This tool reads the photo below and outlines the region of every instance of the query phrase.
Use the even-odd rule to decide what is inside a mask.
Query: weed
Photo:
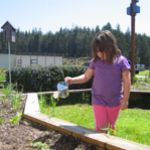
[[[49,147],[46,143],[42,143],[41,141],[36,141],[38,142],[34,142],[30,145],[35,148],[39,148],[41,150],[53,150],[50,148]]]
[[[4,118],[0,117],[0,123],[1,125],[4,121]]]
[[[11,103],[13,111],[15,111],[16,112],[19,108],[20,110],[21,104],[21,94],[17,93],[16,93],[12,96],[12,100]]]
[[[55,97],[55,92],[54,94],[50,96],[51,105],[52,109],[52,116],[55,116],[55,110],[57,103],[59,100],[59,96],[57,97]]]
[[[7,86],[1,90],[3,95],[1,99],[3,107],[4,106],[5,107],[9,106],[7,105],[10,104],[11,92],[10,86],[9,85]]]

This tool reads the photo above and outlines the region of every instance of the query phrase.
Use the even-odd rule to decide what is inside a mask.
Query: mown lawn
[[[134,109],[128,109],[120,112],[119,118],[116,125],[116,136],[121,137],[125,139],[131,140],[136,142],[148,145],[150,145],[150,110]],[[55,108],[45,105],[41,100],[40,103],[41,111],[46,114],[50,116],[53,116],[67,121],[72,122],[78,125],[88,128],[94,128],[94,122],[92,109],[91,105],[82,104],[59,106],[53,107]]]

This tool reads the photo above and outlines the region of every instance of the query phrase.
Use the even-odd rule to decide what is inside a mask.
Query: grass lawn
[[[143,76],[147,76],[148,77],[150,73],[150,70],[143,70],[145,71],[140,71],[139,74],[136,75],[139,76],[137,75]]]
[[[136,142],[148,145],[150,145],[150,110],[134,109],[129,109],[127,110],[121,111],[119,118],[116,125],[116,136],[121,137],[125,139],[131,140]],[[92,109],[91,105],[82,104],[59,106],[53,108],[44,104],[41,100],[40,102],[40,107],[42,112],[50,116],[52,116],[68,121],[87,128],[94,128],[94,122]]]
[[[135,82],[132,86],[133,89],[144,90],[146,91],[150,91],[150,70],[143,70],[145,71],[141,71],[137,74],[135,74]]]

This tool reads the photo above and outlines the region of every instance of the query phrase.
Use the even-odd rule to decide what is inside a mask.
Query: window
[[[22,65],[22,59],[17,59],[17,65],[16,63],[17,67],[21,67]]]
[[[38,60],[35,58],[36,59],[31,59],[30,61],[30,65],[33,65],[38,64]]]

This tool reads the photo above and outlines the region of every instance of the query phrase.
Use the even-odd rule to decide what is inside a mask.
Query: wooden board
[[[54,130],[64,134],[70,135],[72,136],[88,143],[96,145],[102,149],[106,150],[150,150],[150,147],[145,145],[140,144],[126,140],[113,136],[107,135],[109,134],[99,133],[93,130],[85,128],[69,122],[55,118],[51,117],[49,117],[41,113],[40,112],[38,101],[38,97],[36,93],[31,93],[27,95],[26,103],[24,111],[23,117],[29,120],[40,124],[50,129],[54,129]]]

